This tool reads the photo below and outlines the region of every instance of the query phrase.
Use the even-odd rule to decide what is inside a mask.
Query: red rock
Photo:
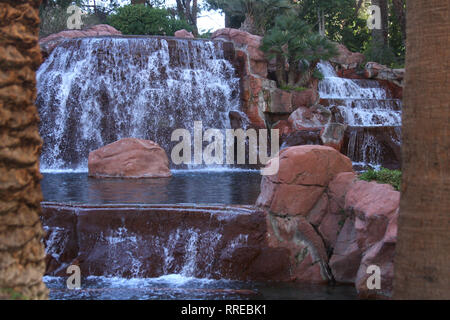
[[[165,152],[159,145],[152,141],[133,138],[125,138],[94,151],[89,154],[88,169],[89,167],[89,176],[100,177],[146,178],[167,177],[171,176],[169,168],[169,161]]]
[[[355,280],[355,284],[359,297],[364,298],[369,298],[390,297],[392,296],[394,273],[394,266],[395,248],[396,242],[394,238],[385,237],[383,240],[378,242],[365,252]],[[381,273],[380,277],[381,283],[380,289],[369,289],[367,285],[367,280],[371,274],[367,273],[368,267],[373,265],[380,268]]]
[[[225,29],[220,29],[214,32],[211,37],[212,40],[219,40],[232,41],[236,48],[244,52],[248,55],[249,65],[247,66],[248,74],[264,78],[267,77],[268,71],[268,63],[265,58],[265,54],[259,49],[262,41],[262,37],[255,35],[253,35],[247,32],[235,29],[227,28],[223,28]]]
[[[286,148],[280,151],[280,167],[277,175],[269,176],[270,180],[275,183],[325,187],[336,175],[342,172],[352,172],[352,164],[349,158],[336,151],[335,149],[329,147],[313,145],[305,145]]]
[[[342,227],[347,218],[347,215],[345,211],[345,197],[347,192],[356,179],[355,173],[351,172],[344,172],[337,175],[328,185],[327,195],[328,197],[328,210],[322,219],[318,228],[319,231],[328,249],[332,250],[334,248]]]
[[[306,216],[316,203],[323,193],[325,189],[324,187],[299,185],[279,184],[276,188],[270,207],[270,211],[283,215],[299,215]]]
[[[379,80],[383,80],[388,81],[400,87],[404,87],[404,83],[405,69],[392,69],[384,65],[374,62],[368,62],[365,67],[364,74],[366,78],[371,78]]]
[[[317,91],[313,89],[307,89],[300,92],[296,91],[295,90],[292,94],[292,105],[294,109],[301,107],[309,107],[317,103],[319,99],[319,96]]]
[[[100,25],[95,25],[87,29],[83,30],[68,30],[62,31],[58,33],[50,35],[39,40],[39,44],[45,56],[49,55],[57,45],[66,39],[71,38],[77,38],[98,36],[121,35],[123,34],[110,25],[102,24],[98,24]]]
[[[375,78],[378,74],[380,70],[387,68],[387,66],[374,62],[368,62],[365,67],[364,73],[366,78]]]
[[[289,92],[284,90],[278,89],[274,89],[276,90],[271,91],[270,98],[271,96],[270,102],[266,105],[270,108],[269,109],[264,111],[277,114],[288,114],[292,112],[293,111],[292,106],[292,94]]]
[[[313,129],[322,128],[330,121],[331,113],[327,112],[321,109],[308,108],[304,107],[299,107],[290,115],[288,120],[293,128],[297,130]]]
[[[394,190],[392,186],[385,184],[379,184],[375,182],[356,181],[351,187],[346,196],[345,207],[351,209],[355,215],[355,227],[358,237],[358,244],[361,249],[365,250],[377,242],[381,240],[386,232],[388,224],[391,219],[396,213],[399,206],[400,198],[400,193]]]
[[[318,200],[314,206],[309,212],[307,218],[308,222],[317,227],[321,224],[322,220],[327,213],[328,211],[329,202],[327,193],[323,193],[319,200]]]
[[[283,148],[302,145],[321,145],[320,136],[320,129],[302,130],[294,130],[288,120],[287,122],[291,131],[287,136],[281,136],[280,142]]]
[[[352,69],[357,68],[359,64],[363,63],[365,59],[364,55],[360,53],[356,53],[352,52],[345,47],[345,45],[341,44],[337,44],[338,54],[338,56],[331,58],[330,61],[334,63],[338,64],[344,69]]]
[[[344,141],[345,135],[346,125],[345,125],[338,123],[328,123],[325,128],[322,129],[321,134],[321,138],[323,145],[332,147],[338,151],[341,151]]]
[[[330,280],[330,276],[327,271],[326,266],[328,260],[325,248],[320,237],[315,231],[313,227],[302,217],[290,217],[288,219],[267,214],[268,236],[267,234],[269,246],[276,248],[286,248],[290,254],[290,280],[312,283],[325,283]]]
[[[336,175],[336,177],[329,183],[328,188],[328,193],[330,201],[330,208],[331,212],[337,213],[338,212],[345,209],[345,198],[348,191],[352,185],[356,180],[356,174],[353,172],[344,172]]]
[[[261,183],[262,191],[257,201],[257,205],[268,209],[273,213],[284,215],[301,215],[306,216],[314,207],[322,195],[329,182],[340,172],[352,171],[351,161],[349,159],[332,148],[320,146],[297,146],[284,149],[280,153],[280,159],[279,170],[276,175],[264,177]]]
[[[283,136],[289,135],[292,131],[292,129],[288,121],[286,120],[278,120],[272,127],[272,129],[278,129],[279,131],[280,137]]]
[[[195,38],[191,31],[190,32],[184,29],[183,29],[176,31],[174,34],[175,37],[180,38],[189,39],[193,39]]]
[[[332,273],[336,281],[343,283],[354,283],[360,266],[362,256],[362,252],[357,243],[356,236],[356,231],[354,227],[354,221],[351,219],[347,219],[339,234],[334,249],[333,254],[330,259],[329,265]]]

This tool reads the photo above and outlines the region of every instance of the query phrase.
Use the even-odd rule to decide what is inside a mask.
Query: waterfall
[[[322,103],[326,104],[334,113],[337,121],[347,124],[348,128],[346,133],[347,143],[345,147],[347,155],[355,162],[362,164],[396,166],[393,162],[398,162],[400,143],[401,110],[402,106],[401,100],[392,98],[389,91],[384,88],[378,80],[354,79],[339,78],[331,63],[321,62],[317,67],[324,77],[319,83],[319,93]],[[392,161],[392,157],[396,157],[396,161]]]
[[[74,170],[87,171],[87,160],[89,152],[125,137],[132,137],[153,140],[162,146],[168,154],[177,142],[170,142],[172,131],[181,127],[193,131],[194,121],[202,121],[205,128],[229,128],[229,111],[239,109],[239,82],[232,64],[226,57],[224,43],[220,42],[153,37],[102,37],[66,40],[53,51],[37,72],[37,104],[41,119],[40,133],[44,141],[40,170]]]

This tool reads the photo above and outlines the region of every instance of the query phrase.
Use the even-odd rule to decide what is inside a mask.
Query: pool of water
[[[204,171],[181,171],[174,171],[172,178],[156,179],[129,179],[111,178],[101,179],[88,177],[88,173],[43,173],[43,179],[41,183],[44,201],[83,204],[177,204],[184,203],[207,204],[239,204],[246,205],[255,203],[260,191],[261,174],[256,170]]]
[[[75,290],[69,290],[66,286],[66,278],[44,276],[44,281],[50,290],[50,299],[57,300],[178,300],[255,300],[271,300],[276,299],[289,300],[343,300],[356,299],[356,289],[352,286],[331,286],[289,283],[267,283],[245,282],[226,280],[218,280],[191,278],[179,275],[166,275],[161,277],[148,279],[144,278],[138,278],[130,279],[110,277],[89,277],[82,279],[81,289]]]

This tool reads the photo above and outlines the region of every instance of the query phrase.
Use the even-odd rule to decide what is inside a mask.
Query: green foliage
[[[184,29],[192,32],[192,27],[185,21],[177,19],[170,14],[166,9],[154,8],[143,5],[128,5],[117,9],[116,13],[109,16],[108,21],[109,24],[126,35],[162,35],[173,36],[177,30]]]
[[[371,41],[367,46],[364,52],[366,58],[366,62],[370,61],[374,61],[390,67],[392,67],[398,64],[400,59],[397,58],[392,49],[387,45],[372,43]]]
[[[345,44],[350,50],[357,51],[362,51],[363,46],[369,39],[370,35],[370,31],[367,27],[367,17],[363,13],[364,9],[360,8],[358,12],[355,4],[355,0],[298,0],[297,11],[299,17],[318,29],[318,16],[319,12],[324,16],[325,24],[326,36],[330,39],[337,42]]]
[[[265,31],[273,27],[275,19],[279,15],[287,13],[295,7],[290,0],[206,0],[207,6],[208,9],[221,10],[232,19],[243,22],[240,27],[245,27],[246,31],[256,34],[264,35]]]
[[[399,170],[391,170],[384,168],[382,168],[379,170],[370,169],[360,175],[359,178],[360,180],[369,181],[375,181],[379,183],[388,184],[393,185],[394,189],[399,191],[401,186],[401,182],[402,172]]]
[[[267,32],[263,39],[261,48],[266,54],[269,59],[275,58],[277,62],[277,81],[280,87],[287,84],[290,86],[305,86],[313,75],[315,67],[320,60],[325,60],[329,59],[337,54],[337,49],[334,44],[324,37],[312,31],[310,26],[293,14],[289,14],[276,17],[275,26]],[[286,62],[290,65],[286,80],[285,68]],[[299,79],[297,75],[300,68],[302,75]]]
[[[324,75],[317,69],[314,69],[313,76],[315,79],[322,80],[324,79]]]

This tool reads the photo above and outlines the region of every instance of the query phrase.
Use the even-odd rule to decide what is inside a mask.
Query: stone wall
[[[44,247],[41,241],[44,234],[39,217],[41,211],[40,204],[42,196],[39,184],[40,178],[38,159],[42,142],[38,132],[38,115],[34,102],[36,97],[35,80],[35,71],[41,63],[41,57],[38,41],[39,18],[38,11],[40,0],[0,0],[0,171],[0,297],[15,297],[34,299],[43,299],[47,297],[47,290],[42,280],[45,269],[44,254]]]

